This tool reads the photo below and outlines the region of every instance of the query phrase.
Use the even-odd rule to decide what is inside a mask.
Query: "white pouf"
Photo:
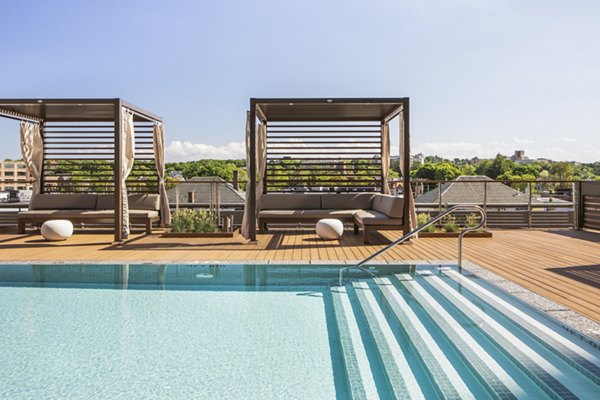
[[[46,240],[53,241],[65,240],[71,237],[73,233],[73,224],[68,220],[51,220],[43,223],[41,229],[41,234]]]
[[[344,229],[344,225],[340,220],[334,219],[322,219],[317,222],[316,227],[316,232],[318,236],[322,239],[327,240],[333,240],[338,239],[342,236]]]

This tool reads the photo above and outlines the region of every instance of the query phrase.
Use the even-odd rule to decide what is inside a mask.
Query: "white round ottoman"
[[[317,222],[316,227],[316,232],[318,236],[322,239],[327,240],[333,240],[338,239],[342,236],[344,229],[344,225],[340,220],[334,219],[322,219]]]
[[[41,229],[41,234],[46,240],[53,241],[65,240],[71,237],[73,233],[73,224],[68,220],[50,220],[43,223]]]

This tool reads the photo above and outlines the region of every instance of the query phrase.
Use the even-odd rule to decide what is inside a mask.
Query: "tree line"
[[[435,156],[427,156],[422,163],[413,163],[410,173],[412,178],[434,180],[452,180],[464,175],[469,176],[479,175],[502,181],[535,180],[600,180],[600,162],[586,163],[543,161],[532,161],[525,163],[518,163],[499,153],[495,158],[479,160],[457,159],[450,160]],[[247,173],[245,167],[245,160],[201,160],[197,161],[166,163],[167,172],[172,174],[180,173],[185,180],[198,176],[216,176],[228,181],[232,181],[234,171],[239,171],[239,177],[241,181],[247,180]],[[331,176],[320,176],[312,172],[298,171],[293,174],[308,179],[307,175],[312,174],[309,178],[317,180],[328,180]],[[393,179],[399,176],[398,160],[391,162],[390,175]],[[273,173],[282,179],[286,179],[284,168],[273,166]],[[287,171],[291,165],[286,165]],[[301,164],[296,167],[301,170]],[[348,166],[350,171],[353,166]]]

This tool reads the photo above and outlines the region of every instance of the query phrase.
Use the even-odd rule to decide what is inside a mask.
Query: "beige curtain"
[[[381,137],[382,152],[381,156],[382,182],[382,190],[384,194],[390,194],[389,178],[390,164],[390,142],[389,125],[390,124],[386,123],[382,126]]]
[[[251,182],[248,180],[245,193],[245,203],[244,212],[243,216],[241,229],[240,233],[246,238],[249,239],[250,235],[249,211],[249,207],[250,191],[249,189]],[[247,111],[246,130],[245,136],[246,154],[246,168],[249,173],[251,155],[250,154],[250,113],[251,112]]]
[[[257,177],[256,202],[257,210],[260,210],[260,202],[262,195],[265,182],[264,181],[264,176],[266,168],[267,139],[267,132],[266,125],[260,124],[257,129],[258,134],[257,141]]]
[[[121,144],[122,161],[121,180],[123,204],[122,210],[123,220],[123,233],[124,238],[127,238],[130,232],[129,220],[128,193],[126,184],[126,180],[130,173],[134,165],[135,147],[135,138],[133,117],[133,113],[128,110],[124,109],[123,114]]]
[[[256,171],[257,176],[256,187],[256,211],[260,210],[260,203],[264,185],[264,176],[266,168],[267,148],[267,125],[259,124],[257,128],[256,159],[257,170]],[[245,238],[249,238],[249,220],[248,207],[250,195],[247,184],[246,191],[246,204],[243,217],[241,233]],[[247,117],[246,132],[246,162],[247,168],[249,168],[250,162],[250,116],[248,111]]]
[[[417,222],[413,193],[411,185],[408,185],[408,187],[403,187],[404,201],[408,201],[409,207],[410,229],[412,230],[416,228],[416,220]],[[400,150],[399,159],[399,163],[400,171],[403,177],[410,173],[410,171],[405,171],[404,166],[404,153],[405,149],[404,134],[404,120],[403,113],[400,113],[399,118]]]
[[[153,128],[153,147],[157,173],[159,181],[160,210],[160,223],[162,227],[170,225],[171,221],[171,214],[165,183],[165,166],[164,143],[164,128],[162,122],[157,122]]]
[[[20,125],[20,130],[21,150],[24,163],[32,176],[33,180],[33,194],[39,194],[41,190],[40,180],[42,171],[44,147],[43,140],[40,130],[40,124],[31,122],[22,121]]]

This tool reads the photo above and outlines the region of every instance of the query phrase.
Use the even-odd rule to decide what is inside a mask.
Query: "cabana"
[[[400,145],[399,168],[403,181],[404,202],[402,208],[403,220],[401,228],[406,234],[415,225],[416,219],[409,175],[410,164],[409,98],[251,98],[247,114],[246,137],[247,165],[249,175],[242,234],[252,241],[256,241],[258,212],[262,195],[273,192],[285,192],[291,202],[310,191],[347,192],[377,191],[389,195],[390,137],[390,121],[398,119]]]
[[[21,148],[24,162],[33,177],[33,196],[40,194],[63,193],[69,194],[90,193],[113,194],[114,200],[108,207],[114,205],[114,241],[121,241],[129,235],[129,218],[128,193],[158,193],[160,198],[160,222],[163,226],[170,223],[170,213],[164,179],[165,170],[164,147],[164,130],[161,118],[119,98],[111,99],[0,99],[0,116],[20,121]]]

